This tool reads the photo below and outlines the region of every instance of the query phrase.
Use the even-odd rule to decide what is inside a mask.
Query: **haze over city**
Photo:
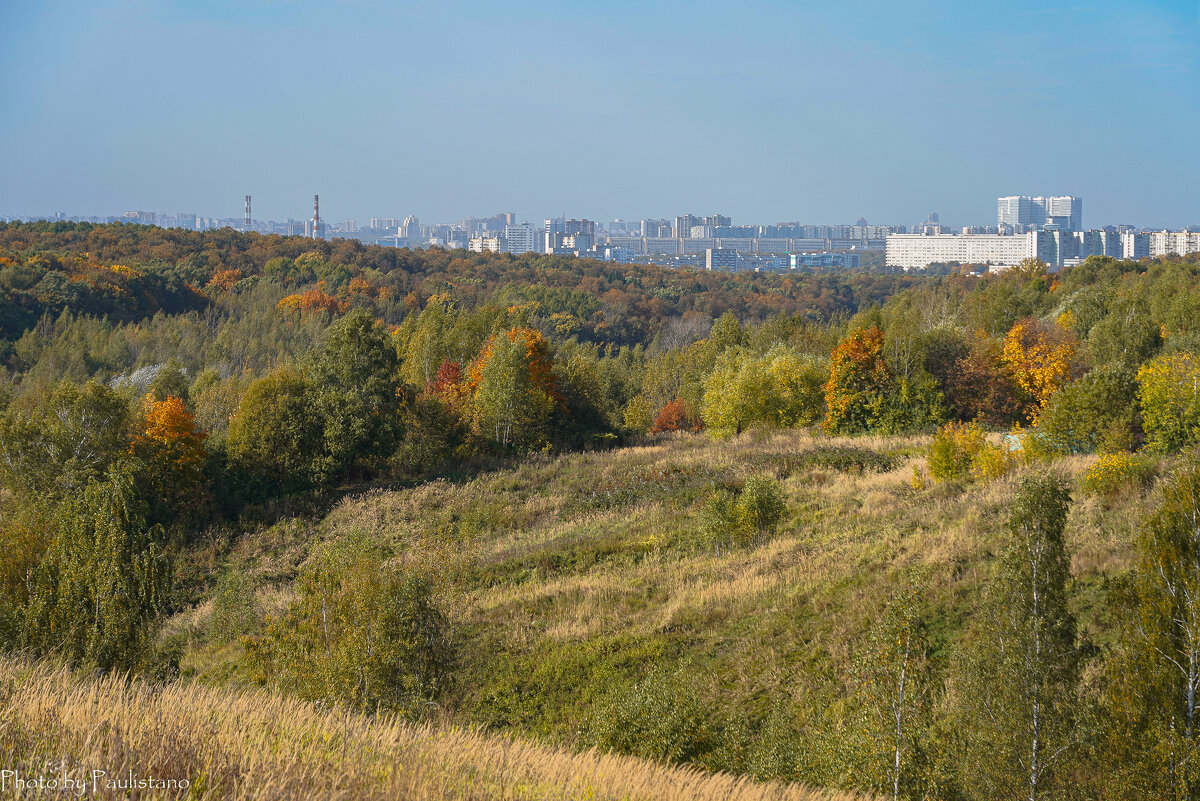
[[[584,5],[337,2],[9,4],[0,12],[0,104],[7,124],[0,156],[0,215],[107,214],[126,209],[192,210],[215,216],[240,217],[242,194],[254,194],[256,218],[306,218],[315,192],[329,220],[413,213],[432,221],[509,209],[532,221],[560,214],[631,219],[718,210],[737,220],[910,223],[934,209],[953,225],[993,221],[997,195],[1059,191],[1087,197],[1089,222],[1178,227],[1196,223],[1200,156],[1193,140],[1200,123],[1200,11],[1190,2],[1104,3],[1058,9],[1023,1],[1000,7],[943,2],[822,4],[606,3]]]

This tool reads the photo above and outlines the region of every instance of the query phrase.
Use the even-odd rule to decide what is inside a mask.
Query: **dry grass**
[[[173,684],[155,687],[114,677],[88,680],[38,663],[0,658],[0,769],[16,771],[22,779],[87,782],[88,798],[272,799],[488,799],[583,799],[767,801],[849,801],[863,796],[768,783],[591,752],[581,754],[459,728],[434,728],[328,709],[266,693]],[[94,772],[103,770],[109,779],[187,780],[190,789],[125,790],[90,784]],[[66,798],[60,788],[28,793],[13,793],[11,773],[3,792],[22,797]]]

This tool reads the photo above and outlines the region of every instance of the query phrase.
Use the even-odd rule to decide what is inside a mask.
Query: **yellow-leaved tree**
[[[1002,359],[1012,372],[1020,386],[1032,395],[1039,406],[1031,412],[1034,417],[1055,393],[1075,377],[1079,371],[1078,357],[1079,347],[1078,339],[1070,329],[1057,323],[1047,324],[1033,318],[1026,318],[1016,322],[1005,337],[1002,352]]]

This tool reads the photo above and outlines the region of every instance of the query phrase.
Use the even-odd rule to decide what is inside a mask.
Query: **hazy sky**
[[[0,0],[0,214],[94,215],[141,209],[240,218],[243,194],[253,194],[255,218],[307,218],[317,192],[327,221],[417,214],[424,223],[513,211],[528,221],[559,213],[605,220],[725,212],[737,222],[916,222],[932,209],[953,224],[993,222],[999,194],[1075,194],[1084,197],[1084,224],[1200,225],[1200,2],[905,2],[473,2],[319,2],[188,0]]]

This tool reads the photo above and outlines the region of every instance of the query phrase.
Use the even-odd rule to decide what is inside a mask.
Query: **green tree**
[[[896,594],[868,633],[865,645],[855,661],[855,676],[862,710],[867,749],[859,777],[871,780],[870,790],[890,793],[893,799],[924,797],[923,772],[927,768],[925,748],[932,719],[932,678],[927,659],[929,641],[925,623],[926,610],[915,585],[911,581]]]
[[[765,354],[757,355],[740,348],[729,348],[718,355],[714,369],[706,381],[703,405],[703,416],[710,431],[716,436],[727,436],[741,433],[744,428],[753,425],[783,428],[807,425],[817,422],[823,411],[823,367],[813,360],[802,357],[787,345],[777,345]]]
[[[261,682],[272,681],[306,698],[339,702],[363,710],[394,710],[414,717],[448,688],[454,666],[454,651],[449,621],[434,602],[430,585],[419,573],[390,564],[381,545],[362,534],[349,533],[323,543],[298,581],[299,596],[282,617],[270,623],[264,636],[250,641],[247,652]]]
[[[1087,342],[1089,353],[1095,365],[1114,364],[1134,369],[1155,355],[1162,345],[1161,326],[1155,323],[1146,304],[1127,297],[1119,297],[1109,305],[1108,314],[1090,329]]]
[[[161,547],[162,529],[145,525],[131,464],[118,464],[101,480],[93,480],[81,495],[65,499],[55,519],[55,535],[47,554],[38,567],[23,626],[23,642],[39,652],[62,654],[73,663],[91,664],[103,670],[130,670],[145,664],[160,617],[169,605],[173,571]]]
[[[1039,414],[1032,433],[1039,449],[1053,453],[1084,453],[1132,449],[1134,432],[1137,424],[1136,394],[1137,382],[1132,371],[1118,364],[1094,370],[1079,380],[1068,384],[1051,397],[1046,408]]]
[[[1187,352],[1175,352],[1162,355],[1150,361],[1138,370],[1138,399],[1142,408],[1143,425],[1149,447],[1159,451],[1172,451],[1200,439],[1200,356]]]
[[[503,447],[516,446],[525,449],[537,448],[546,441],[548,422],[557,402],[557,390],[547,346],[540,333],[529,329],[517,328],[492,337],[468,371],[468,382],[473,388],[472,403],[476,430]]]
[[[883,356],[883,333],[878,327],[856,329],[837,346],[831,358],[829,379],[824,386],[827,414],[823,424],[827,432],[835,434],[859,433],[870,429],[876,422],[893,379]]]
[[[1035,799],[1061,797],[1071,774],[1064,767],[1077,740],[1077,690],[1080,666],[1075,619],[1068,606],[1069,560],[1063,536],[1070,500],[1064,480],[1053,476],[1023,478],[1008,524],[1008,539],[1000,556],[999,571],[989,586],[973,643],[965,658],[965,680],[959,689],[964,715],[962,723],[966,744],[963,781],[972,796],[984,799]]]
[[[29,417],[11,407],[0,414],[0,484],[26,496],[43,495],[58,497],[82,490],[91,479],[104,473],[115,458],[125,451],[129,443],[131,413],[127,401],[107,386],[94,380],[80,386],[63,380],[53,391],[42,408]]]
[[[238,410],[229,423],[227,447],[231,464],[253,476],[265,487],[273,491],[296,491],[310,486],[313,480],[313,463],[320,453],[322,441],[322,424],[311,400],[311,384],[295,370],[283,369],[252,382],[242,397]]]
[[[1124,680],[1134,725],[1123,737],[1143,731],[1146,752],[1140,756],[1142,776],[1154,783],[1143,790],[1176,799],[1200,798],[1200,609],[1200,466],[1193,460],[1182,466],[1164,488],[1162,506],[1142,524],[1138,539],[1139,561],[1136,577],[1138,607],[1129,636],[1132,659],[1126,665],[1133,673]]]
[[[397,355],[384,326],[363,310],[354,310],[332,325],[326,333],[320,346],[309,360],[307,374],[312,386],[311,398],[323,425],[322,455],[315,463],[318,474],[329,480],[349,474],[361,476],[380,470],[394,451],[402,434],[399,364]]]

